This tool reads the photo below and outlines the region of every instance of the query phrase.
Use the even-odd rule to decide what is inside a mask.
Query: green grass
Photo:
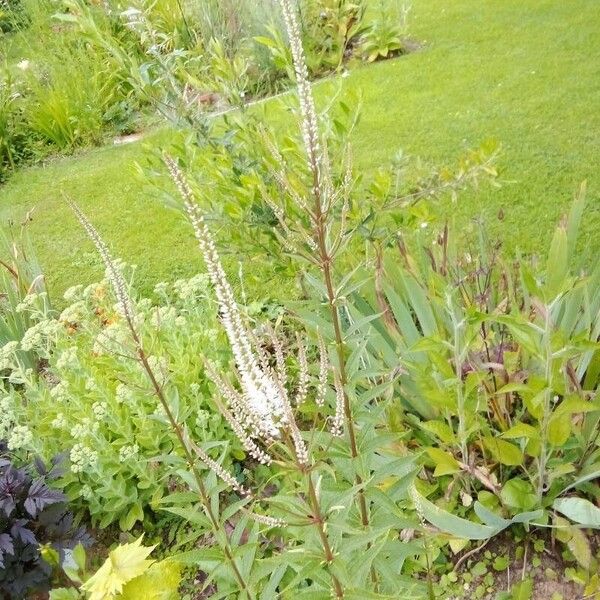
[[[510,247],[533,253],[545,245],[560,214],[566,210],[576,186],[585,178],[589,183],[588,210],[583,229],[585,244],[598,248],[595,234],[600,224],[598,157],[600,153],[600,38],[600,15],[597,0],[451,0],[412,0],[411,35],[425,43],[423,49],[405,57],[356,69],[343,85],[363,93],[362,119],[353,142],[357,168],[366,172],[388,162],[400,149],[434,163],[451,163],[467,148],[492,137],[502,144],[501,173],[505,183],[500,190],[482,189],[462,195],[456,206],[443,206],[442,213],[454,215],[462,231],[469,235],[471,219],[483,213],[492,231]],[[70,285],[95,280],[100,272],[96,257],[62,200],[63,192],[78,200],[121,257],[139,265],[141,285],[148,290],[154,282],[196,272],[201,264],[188,228],[178,216],[146,196],[134,173],[133,163],[142,158],[149,140],[125,147],[106,147],[18,172],[0,192],[0,216],[19,218],[35,206],[32,234],[52,291],[58,293]],[[502,208],[505,219],[500,223],[495,216]]]

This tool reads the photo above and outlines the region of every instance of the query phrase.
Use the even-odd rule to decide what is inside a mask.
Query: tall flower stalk
[[[220,525],[214,510],[207,490],[185,432],[172,411],[161,384],[151,365],[136,324],[135,308],[128,291],[128,285],[112,257],[108,248],[98,232],[81,210],[74,202],[68,202],[87,234],[94,244],[106,268],[107,276],[115,294],[119,311],[127,326],[134,346],[136,357],[147,376],[153,391],[166,415],[170,425],[176,436],[184,453],[185,459],[196,483],[201,502],[216,539],[220,541],[226,559],[241,591],[248,600],[254,600],[255,596],[251,591],[237,564],[227,533]],[[200,449],[194,446],[194,450],[210,469],[215,471],[230,484],[235,480],[228,480],[227,475],[223,476],[222,469]],[[243,489],[238,486],[237,490],[243,493]]]
[[[263,464],[270,464],[279,445],[285,447],[293,467],[305,481],[306,489],[303,498],[310,510],[310,523],[316,528],[321,544],[326,566],[331,578],[332,592],[336,598],[345,598],[343,586],[330,568],[335,556],[327,532],[326,523],[312,476],[314,466],[302,434],[296,422],[293,407],[301,405],[306,400],[309,376],[306,351],[298,335],[298,361],[300,368],[297,387],[292,397],[287,389],[288,377],[283,349],[274,332],[269,328],[269,341],[273,344],[276,367],[272,368],[260,346],[246,326],[223,268],[213,239],[187,180],[174,160],[167,156],[165,162],[174,183],[182,199],[185,212],[192,225],[212,283],[219,306],[220,318],[228,338],[235,362],[238,387],[231,385],[210,362],[206,363],[206,371],[217,388],[221,399],[216,399],[217,405],[248,453]],[[342,404],[338,399],[331,421],[331,432],[334,436],[341,435],[343,419]],[[320,358],[320,381],[329,367],[326,355],[322,352]],[[226,482],[228,477],[219,473]],[[318,383],[317,394],[322,386]]]
[[[348,435],[351,455],[354,460],[358,459],[359,455],[353,411],[347,389],[348,379],[346,368],[346,351],[338,307],[338,299],[334,285],[333,260],[341,236],[332,244],[329,239],[329,222],[334,202],[341,195],[334,191],[330,178],[330,163],[326,148],[320,141],[317,113],[301,38],[298,17],[291,0],[278,0],[282,12],[292,54],[297,85],[301,117],[300,126],[311,175],[312,206],[307,206],[312,228],[312,240],[316,248],[317,257],[315,261],[323,276],[336,347],[338,375],[336,381],[336,392],[343,408],[345,425]],[[358,499],[361,521],[366,528],[369,524],[369,515],[366,500],[362,491],[363,480],[357,473],[355,484],[359,487]],[[342,209],[342,222],[348,207],[344,205]]]

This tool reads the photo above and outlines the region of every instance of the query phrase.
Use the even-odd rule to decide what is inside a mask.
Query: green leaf
[[[513,478],[505,483],[501,491],[500,496],[503,503],[508,507],[520,509],[527,511],[531,510],[537,506],[537,497],[530,483],[524,480],[517,478]]]
[[[554,501],[553,508],[571,520],[586,527],[595,528],[600,528],[600,508],[597,507],[588,500],[576,497],[570,497],[566,498],[559,498]]]
[[[174,559],[168,559],[160,562],[155,563],[142,575],[134,579],[125,585],[122,593],[117,600],[139,600],[143,598],[145,600],[179,600],[178,590],[181,579],[181,567]]]
[[[121,593],[125,584],[145,573],[154,561],[146,559],[156,546],[146,547],[141,545],[143,536],[133,543],[120,545],[109,553],[109,556],[100,568],[81,588],[90,594],[90,600],[104,600]]]
[[[78,23],[79,21],[76,15],[64,13],[56,13],[52,15],[53,20],[54,19],[63,22],[74,23]]]
[[[510,439],[526,438],[527,439],[539,439],[539,433],[536,428],[531,425],[524,423],[518,423],[501,434],[503,438]]]
[[[456,438],[454,433],[450,427],[446,422],[439,420],[430,420],[421,424],[421,427],[425,430],[430,432],[440,439],[444,444],[451,444],[455,442]]]
[[[578,396],[569,396],[562,401],[555,410],[553,416],[564,414],[572,414],[592,412],[600,410],[600,405],[596,403],[583,400]]]
[[[562,412],[564,413],[559,413],[552,417],[548,425],[548,440],[550,444],[556,447],[563,446],[567,441],[571,433],[571,429],[572,425],[571,420],[572,419],[571,414]]]
[[[135,502],[130,508],[126,515],[123,515],[119,520],[119,524],[120,528],[124,531],[128,531],[134,526],[136,522],[144,520],[144,514],[142,506],[140,502]]]
[[[456,516],[438,507],[422,496],[417,491],[413,486],[410,493],[416,508],[423,518],[442,531],[458,538],[476,540],[484,540],[490,538],[498,532],[496,528],[485,525],[478,524]]]
[[[555,231],[551,244],[546,269],[546,291],[548,295],[548,299],[551,300],[559,294],[564,285],[568,272],[568,245],[566,228],[564,224],[559,224]]]
[[[437,448],[428,448],[426,451],[435,464],[434,476],[440,476],[449,474],[459,472],[460,468],[459,464],[451,454]]]
[[[571,530],[571,538],[567,544],[568,547],[580,565],[589,571],[592,565],[592,554],[588,538],[583,531],[574,527]]]
[[[511,592],[511,600],[531,600],[533,592],[533,581],[530,579],[526,579],[517,583],[512,587]]]
[[[568,486],[561,491],[561,495],[562,494],[570,489],[575,488],[583,483],[593,480],[600,477],[600,465],[596,463],[590,467],[584,472],[582,472],[578,478]]]
[[[517,446],[499,438],[487,437],[482,440],[484,446],[490,453],[494,459],[502,464],[509,466],[515,466],[520,465],[523,461],[523,453]]]

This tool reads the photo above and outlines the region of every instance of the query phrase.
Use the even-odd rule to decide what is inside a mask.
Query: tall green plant
[[[523,258],[517,266],[503,263],[498,248],[489,246],[483,238],[477,252],[461,255],[445,230],[432,247],[423,249],[417,244],[399,243],[397,256],[389,255],[376,265],[375,285],[366,295],[354,293],[349,312],[368,338],[367,351],[371,364],[384,365],[396,374],[404,412],[389,415],[414,430],[415,443],[425,449],[435,486],[417,485],[412,497],[424,518],[446,532],[460,538],[484,539],[517,522],[547,523],[557,510],[572,517],[576,523],[596,523],[592,516],[586,522],[581,511],[590,504],[581,494],[597,495],[587,483],[600,474],[598,423],[600,407],[597,400],[600,303],[600,272],[595,266],[589,274],[576,274],[576,232],[585,207],[583,186],[569,215],[557,227],[542,271]],[[570,524],[563,520],[561,526],[569,539]],[[436,505],[422,496],[434,496]],[[456,515],[471,517],[471,522]]]

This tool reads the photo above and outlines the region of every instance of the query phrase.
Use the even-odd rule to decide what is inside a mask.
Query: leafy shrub
[[[353,319],[367,324],[371,359],[398,373],[398,391],[404,402],[403,428],[415,430],[415,443],[426,450],[432,483],[416,480],[421,495],[435,499],[437,506],[416,494],[423,516],[448,534],[465,539],[484,539],[512,524],[511,520],[561,523],[567,541],[575,534],[579,544],[587,545],[584,535],[574,532],[579,525],[599,526],[597,516],[584,518],[578,504],[596,514],[585,494],[597,499],[597,490],[587,484],[600,474],[599,406],[597,399],[600,290],[600,271],[595,267],[590,275],[574,275],[569,265],[574,261],[575,236],[584,207],[583,190],[573,205],[569,219],[557,226],[544,270],[524,260],[516,265],[504,265],[497,250],[483,243],[477,252],[460,256],[445,233],[426,251],[401,245],[400,259],[389,256],[379,267],[378,279],[369,301],[355,294]],[[576,522],[575,528],[555,513],[567,514]],[[372,321],[368,316],[381,311],[385,317]],[[487,511],[500,512],[504,521],[495,519]],[[591,569],[590,559],[582,559],[582,567]]]
[[[5,179],[9,171],[31,156],[32,150],[32,143],[28,136],[26,123],[24,115],[24,103],[21,88],[8,68],[0,68],[0,183]]]
[[[302,36],[307,55],[307,64],[312,73],[316,74],[340,67],[359,39],[361,34],[368,26],[365,18],[367,3],[363,0],[306,0],[301,9]]]
[[[67,511],[64,503],[65,497],[60,493],[48,487],[48,482],[53,481],[58,475],[58,460],[53,460],[51,470],[47,471],[43,463],[36,460],[35,468],[37,472],[33,475],[27,468],[18,468],[3,456],[0,460],[0,588],[8,598],[24,598],[28,592],[43,591],[49,588],[52,569],[42,556],[42,546],[47,545],[58,554],[60,561],[64,560],[65,550],[74,548],[78,543],[89,543],[89,539],[83,530],[74,528],[72,515]]]
[[[376,60],[388,58],[398,54],[405,50],[404,40],[406,37],[408,8],[402,7],[399,18],[395,19],[394,11],[386,8],[385,4],[381,1],[379,15],[364,32],[361,37],[359,49],[360,53],[368,62],[372,62]]]

